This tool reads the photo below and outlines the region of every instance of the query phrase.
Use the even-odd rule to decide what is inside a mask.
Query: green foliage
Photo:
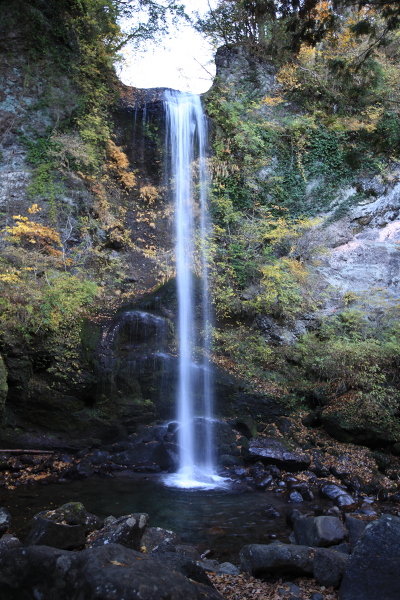
[[[300,257],[302,252],[297,244],[303,233],[316,223],[306,219],[301,219],[291,222],[283,217],[277,217],[260,207],[252,216],[237,216],[237,220],[226,229],[216,228],[212,249],[213,257],[211,273],[214,302],[218,313],[222,317],[253,315],[260,312],[273,314],[278,317],[291,318],[302,310],[311,309],[316,303],[307,286],[307,270],[302,264]]]
[[[29,251],[9,248],[6,252],[5,256],[0,265],[0,284],[2,299],[0,305],[0,313],[2,326],[0,332],[2,336],[19,338],[21,342],[28,342],[32,339],[45,338],[49,336],[59,336],[68,329],[73,330],[79,326],[83,317],[90,309],[90,304],[97,294],[97,287],[93,282],[84,280],[60,270],[60,261],[55,257],[42,255],[35,251]]]

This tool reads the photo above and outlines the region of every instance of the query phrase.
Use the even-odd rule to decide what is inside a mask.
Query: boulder
[[[368,520],[364,520],[361,515],[357,516],[353,514],[345,514],[345,524],[347,529],[349,533],[349,541],[351,550],[353,550],[356,545],[369,522]]]
[[[229,454],[222,454],[218,459],[218,464],[223,467],[243,467],[244,465],[244,461],[242,457],[239,457],[233,456]]]
[[[4,534],[0,539],[0,551],[19,547],[22,545],[19,539],[14,536],[10,534]]]
[[[247,417],[231,419],[229,422],[230,426],[248,439],[257,438],[258,433],[257,430],[257,425],[250,416]]]
[[[85,508],[81,503],[75,502],[70,502],[52,511],[44,511],[34,516],[31,530],[26,539],[26,544],[31,545],[45,545],[60,549],[69,550],[77,549],[83,547],[85,544],[87,534],[99,529],[102,525],[102,521],[97,517],[87,512]]]
[[[0,571],[0,587],[3,600],[20,600],[24,598],[37,598],[41,600],[120,600],[140,600],[144,598],[150,600],[223,600],[222,596],[213,588],[190,580],[165,562],[124,547],[116,543],[75,553],[42,546],[34,546],[1,552]]]
[[[173,552],[164,552],[159,555],[164,564],[169,565],[173,571],[177,571],[192,580],[205,585],[212,587],[212,585],[208,577],[204,568],[196,561],[186,556]]]
[[[295,520],[293,527],[295,540],[297,544],[318,547],[327,547],[339,544],[348,537],[348,531],[338,517],[329,516],[319,516],[317,517],[307,517]]]
[[[197,549],[193,546],[192,546],[185,544],[177,544],[175,547],[175,552],[182,555],[192,559],[192,560],[199,561],[201,560],[201,556]],[[142,537],[142,541],[143,543],[143,539]]]
[[[10,526],[11,524],[11,516],[7,508],[3,507],[0,507],[0,536],[4,534]]]
[[[141,539],[141,551],[147,553],[153,553],[159,551],[176,551],[176,546],[182,543],[182,541],[179,535],[172,531],[157,527],[147,528]]]
[[[394,600],[400,597],[400,518],[392,515],[384,515],[378,520],[373,522],[366,527],[347,562],[346,569],[339,592],[339,600]]]
[[[110,544],[119,544],[131,549],[140,550],[141,543],[141,539],[146,529],[148,521],[148,515],[144,513],[135,513],[118,518],[98,531],[91,534],[87,539],[87,547],[89,548],[102,546]]]
[[[265,437],[260,437],[257,439],[251,440],[249,446],[249,454],[248,458],[254,461],[260,461],[266,464],[275,465],[287,471],[295,471],[304,470],[308,468],[310,464],[310,457],[300,449],[290,449],[285,443],[278,439]]]
[[[175,463],[164,443],[162,442],[153,441],[148,443],[142,442],[137,443],[131,448],[123,452],[114,455],[113,459],[116,464],[131,466],[139,466],[142,464],[151,464],[153,463],[159,466],[162,470],[167,471],[174,468]]]
[[[354,498],[347,493],[345,488],[334,484],[326,484],[321,487],[320,492],[321,496],[333,500],[336,505],[341,508],[353,505],[355,502]]]
[[[265,575],[271,573],[287,573],[293,575],[304,576],[313,574],[313,561],[314,549],[310,547],[304,546],[283,544],[279,542],[275,542],[268,545],[254,544],[245,546],[240,550],[241,569],[255,576]]]
[[[314,560],[314,569],[313,574],[318,583],[327,587],[331,587],[338,588],[342,580],[348,558],[346,554],[325,548],[318,548],[315,553]]]
[[[106,463],[110,458],[110,454],[108,451],[96,449],[97,450],[94,450],[90,459],[92,464],[95,465],[102,465]]]

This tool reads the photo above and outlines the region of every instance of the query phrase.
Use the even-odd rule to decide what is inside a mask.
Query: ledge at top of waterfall
[[[177,397],[177,408],[179,460],[178,472],[166,478],[166,484],[184,488],[208,488],[220,486],[222,479],[216,473],[213,439],[213,383],[209,366],[210,347],[211,315],[208,288],[208,271],[206,253],[206,242],[208,230],[207,193],[209,181],[206,162],[208,137],[207,122],[199,96],[166,89],[164,93],[164,103],[166,115],[166,180],[175,208],[175,248],[178,312],[179,367]],[[202,299],[201,304],[196,306],[193,271],[203,280]],[[201,361],[203,367],[203,376],[200,384],[193,369],[196,359]],[[196,245],[196,240],[200,240],[200,257]],[[197,357],[196,348],[201,350]]]

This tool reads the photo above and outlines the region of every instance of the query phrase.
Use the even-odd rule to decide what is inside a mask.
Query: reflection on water
[[[150,517],[150,525],[174,530],[182,537],[183,541],[197,546],[202,553],[208,549],[213,550],[213,557],[221,561],[228,560],[237,561],[239,549],[248,543],[269,543],[271,534],[276,534],[281,541],[286,542],[290,533],[285,524],[285,512],[294,506],[274,494],[267,492],[237,493],[221,490],[188,490],[174,489],[163,485],[160,476],[129,475],[107,479],[95,476],[84,480],[60,484],[48,484],[31,489],[27,488],[10,491],[0,491],[0,506],[7,506],[13,518],[12,531],[23,537],[29,530],[29,522],[33,515],[42,510],[52,509],[70,501],[81,501],[87,510],[103,518],[109,515],[117,517],[134,512],[147,512]],[[271,520],[265,510],[270,503],[282,516]],[[304,502],[301,506],[302,512],[310,509],[310,503]]]

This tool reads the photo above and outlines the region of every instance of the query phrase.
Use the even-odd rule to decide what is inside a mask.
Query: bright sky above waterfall
[[[123,83],[141,88],[158,87],[167,87],[195,93],[201,93],[207,91],[211,85],[215,69],[213,59],[214,51],[210,43],[206,40],[189,25],[182,23],[172,29],[170,36],[157,43],[147,43],[146,48],[139,53],[134,49],[127,46],[124,52],[124,63],[118,72]],[[202,13],[208,10],[207,0],[186,0],[185,5],[187,13],[192,16],[195,11]],[[216,6],[216,0],[210,0],[211,7]]]

